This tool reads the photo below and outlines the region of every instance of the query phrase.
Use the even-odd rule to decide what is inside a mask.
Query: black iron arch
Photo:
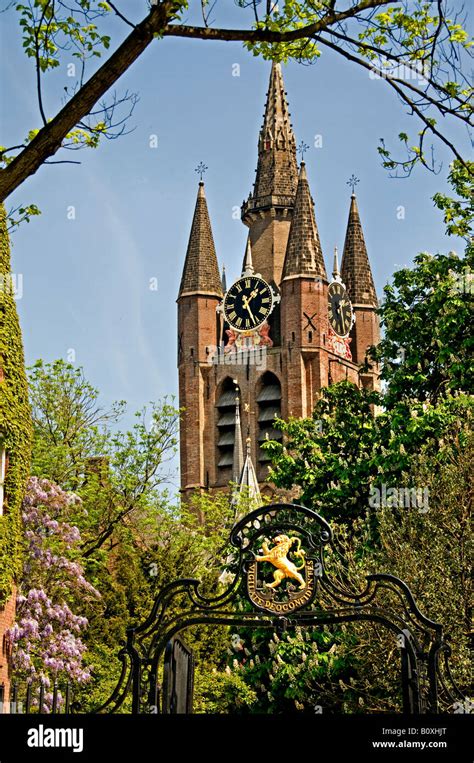
[[[158,672],[168,644],[190,626],[209,624],[267,628],[277,631],[295,626],[310,627],[348,622],[380,623],[398,636],[401,656],[401,681],[404,713],[433,713],[452,710],[455,703],[467,700],[454,682],[449,667],[449,648],[444,639],[442,626],[421,613],[407,585],[395,576],[388,574],[367,574],[365,588],[361,591],[349,580],[343,584],[332,579],[326,564],[326,550],[333,546],[333,532],[326,520],[309,508],[294,504],[275,503],[258,508],[237,522],[231,531],[229,540],[232,551],[228,570],[233,579],[225,590],[212,597],[202,593],[200,581],[192,578],[173,581],[158,594],[148,617],[140,626],[128,629],[127,641],[119,655],[122,662],[121,676],[113,694],[96,712],[122,712],[129,704],[132,713],[150,712],[149,708],[160,706]]]

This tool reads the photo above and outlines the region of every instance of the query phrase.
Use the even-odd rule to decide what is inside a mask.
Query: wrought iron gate
[[[367,574],[364,590],[357,590],[351,580],[335,581],[327,571],[327,552],[334,545],[331,526],[314,511],[300,505],[279,503],[264,506],[248,514],[235,525],[230,534],[232,553],[229,570],[233,579],[224,592],[210,598],[200,592],[200,581],[195,579],[179,579],[166,586],[157,597],[148,618],[142,625],[128,630],[126,644],[120,653],[122,672],[115,691],[98,712],[123,712],[124,704],[131,694],[131,713],[149,713],[152,707],[163,713],[191,712],[193,661],[188,649],[175,637],[192,625],[213,624],[265,628],[275,631],[296,626],[317,626],[359,621],[382,624],[396,635],[401,654],[401,681],[404,713],[433,713],[452,710],[454,704],[466,700],[452,678],[449,668],[450,649],[444,639],[442,626],[421,614],[407,584],[390,574]],[[163,658],[165,663],[163,692],[160,699],[159,666]],[[243,596],[250,606],[245,610],[236,608]]]

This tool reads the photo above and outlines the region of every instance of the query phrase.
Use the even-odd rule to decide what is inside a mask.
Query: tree
[[[83,669],[91,679],[84,688],[75,687],[75,698],[83,710],[91,710],[105,701],[114,689],[120,670],[117,654],[129,625],[142,623],[149,613],[154,597],[168,583],[177,578],[193,576],[201,579],[205,590],[215,590],[223,564],[222,553],[235,514],[227,496],[194,496],[190,507],[169,496],[165,488],[168,476],[162,468],[175,449],[178,411],[166,402],[150,405],[148,411],[139,412],[132,430],[123,432],[116,428],[126,404],[122,403],[103,409],[98,391],[89,384],[82,370],[60,361],[50,364],[36,363],[30,370],[30,390],[34,423],[33,467],[35,484],[51,479],[53,475],[76,494],[78,500],[59,503],[54,521],[71,523],[77,530],[74,565],[80,564],[85,578],[100,594],[100,600],[83,598],[79,616],[89,623],[81,642],[84,646]],[[197,700],[200,708],[211,708],[218,698],[237,695],[240,684],[224,672],[227,637],[225,629],[200,627],[185,635],[195,653],[199,686]],[[33,519],[48,528],[50,523],[35,507]],[[207,681],[211,667],[221,668]],[[21,644],[27,634],[20,630],[17,635]],[[22,600],[21,605],[29,611],[30,603]],[[32,606],[37,606],[35,593]]]
[[[26,495],[23,502],[23,518],[27,547],[27,553],[18,585],[16,620],[8,635],[13,647],[12,664],[16,679],[39,680],[47,689],[44,696],[45,708],[50,711],[53,698],[52,686],[62,680],[83,683],[90,679],[90,674],[83,664],[83,658],[86,647],[80,636],[88,625],[87,619],[74,611],[83,610],[85,600],[97,600],[101,595],[85,578],[78,551],[81,539],[78,527],[66,521],[81,502],[78,496],[66,492],[47,480],[33,477],[29,481]]]
[[[434,171],[436,164],[425,147],[426,136],[431,135],[447,145],[459,162],[465,166],[463,158],[449,136],[449,128],[440,130],[436,119],[469,125],[472,113],[471,93],[462,69],[471,45],[460,21],[461,11],[450,19],[446,0],[439,0],[435,12],[426,0],[417,0],[409,5],[394,5],[388,0],[358,0],[342,8],[337,0],[286,0],[280,8],[275,1],[237,0],[247,28],[227,29],[212,25],[210,15],[217,7],[202,1],[203,26],[183,24],[184,16],[196,5],[185,0],[154,0],[141,22],[127,17],[122,6],[105,0],[33,0],[32,4],[15,4],[22,29],[25,52],[34,62],[41,123],[15,146],[3,148],[1,155],[5,165],[0,174],[0,201],[4,199],[61,149],[76,150],[85,146],[96,147],[102,137],[113,138],[121,134],[136,100],[135,94],[112,95],[109,101],[101,100],[154,40],[170,36],[215,41],[241,41],[253,54],[276,60],[315,61],[323,49],[332,50],[352,64],[363,68],[384,80],[419,121],[421,128],[414,146],[406,134],[398,135],[406,152],[405,159],[395,160],[383,141],[379,148],[384,164],[390,169],[408,174],[417,162]],[[52,118],[46,112],[41,90],[44,76],[61,63],[64,50],[72,50],[78,62],[79,73],[75,85],[66,91],[66,102]],[[103,64],[86,80],[86,65],[102,55],[112,45],[106,20],[113,12],[130,32]]]
[[[81,519],[84,553],[87,557],[112,538],[115,531],[129,519],[133,512],[145,511],[169,477],[164,468],[176,451],[178,418],[179,412],[165,400],[135,413],[136,422],[130,431],[117,431],[115,427],[125,410],[125,402],[114,403],[109,410],[103,409],[98,402],[98,391],[87,382],[81,369],[59,360],[51,364],[36,363],[30,370],[30,392],[34,433],[32,473],[55,481],[65,489],[79,490],[87,510],[87,520]]]

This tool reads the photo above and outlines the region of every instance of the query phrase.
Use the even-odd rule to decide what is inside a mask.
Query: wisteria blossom
[[[31,477],[23,504],[23,520],[27,547],[22,577],[19,583],[16,621],[8,634],[12,647],[13,668],[17,677],[41,682],[46,690],[58,682],[87,682],[91,675],[82,662],[86,648],[80,637],[88,625],[87,619],[73,611],[85,597],[100,597],[99,592],[85,579],[83,568],[75,559],[81,538],[78,528],[66,521],[82,501],[77,495],[63,491],[60,487],[44,479]],[[52,693],[45,691],[45,710],[51,709]]]

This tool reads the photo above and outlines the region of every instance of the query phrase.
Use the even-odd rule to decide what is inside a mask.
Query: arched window
[[[260,388],[257,394],[256,400],[258,407],[258,440],[259,444],[258,455],[259,466],[264,466],[270,459],[268,453],[261,448],[261,444],[268,439],[282,441],[282,432],[274,427],[274,419],[281,416],[281,385],[276,375],[270,372],[266,372],[261,378],[260,383]]]
[[[217,441],[217,457],[218,475],[219,483],[232,480],[233,453],[235,434],[235,412],[236,398],[237,394],[233,380],[228,377],[223,382],[221,386],[220,393],[217,398],[216,407]]]

